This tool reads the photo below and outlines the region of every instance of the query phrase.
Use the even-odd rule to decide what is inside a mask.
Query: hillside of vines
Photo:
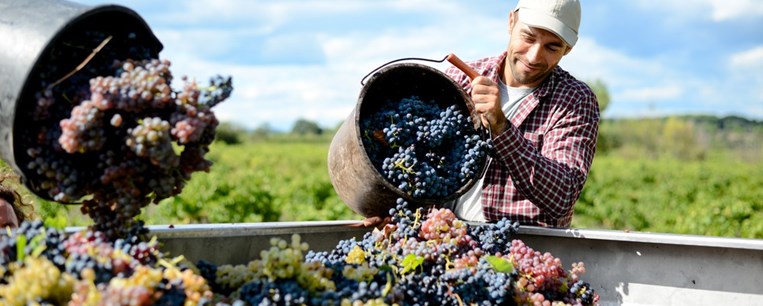
[[[602,122],[598,149],[589,178],[575,208],[572,227],[752,238],[763,238],[763,165],[763,129],[760,124],[749,125],[734,119],[712,120],[702,117],[626,120],[611,120]],[[344,205],[335,192],[328,176],[327,157],[332,132],[275,134],[222,128],[208,156],[215,163],[209,173],[196,173],[180,195],[144,209],[140,218],[151,224],[217,223],[362,219]],[[77,206],[66,206],[41,200],[24,191],[26,201],[33,203],[36,215],[41,218],[65,215],[70,225],[84,225],[92,222],[80,213]]]

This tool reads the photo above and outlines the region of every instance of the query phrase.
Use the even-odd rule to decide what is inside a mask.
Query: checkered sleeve
[[[594,156],[598,129],[599,114],[597,101],[592,91],[582,83],[578,83],[573,86],[564,86],[562,91],[556,92],[552,98],[563,102],[564,107],[558,108],[556,112],[549,115],[557,119],[548,121],[554,124],[540,134],[525,133],[513,126],[497,137],[494,141],[499,160],[509,172],[515,188],[543,212],[555,219],[570,220],[573,206],[582,190]],[[541,143],[541,149],[537,150],[537,143]]]

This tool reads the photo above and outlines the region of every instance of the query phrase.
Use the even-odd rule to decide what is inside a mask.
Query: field
[[[589,179],[575,208],[572,227],[611,229],[752,238],[763,238],[763,190],[757,186],[763,186],[763,167],[748,163],[721,159],[685,162],[672,159],[653,160],[647,159],[633,160],[611,155],[596,157]]]
[[[757,161],[744,161],[722,155],[695,160],[683,160],[672,158],[635,157],[620,151],[616,153],[604,151],[595,158],[590,177],[576,206],[573,227],[753,238],[763,238],[763,169]],[[335,193],[328,176],[327,159],[330,137],[294,138],[248,141],[231,145],[221,142],[214,143],[208,156],[215,162],[210,173],[196,173],[180,196],[147,207],[140,217],[150,224],[167,224],[362,219],[344,205]],[[76,206],[63,206],[34,199],[38,216],[68,215],[70,225],[84,225],[91,221],[80,214]]]

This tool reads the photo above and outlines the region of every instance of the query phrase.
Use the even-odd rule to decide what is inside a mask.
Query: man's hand
[[[475,107],[475,111],[481,116],[483,126],[490,129],[491,133],[494,138],[503,132],[507,126],[508,122],[502,110],[500,100],[500,92],[497,83],[486,77],[482,76],[478,76],[471,81],[472,88],[471,97]]]
[[[371,216],[373,217],[368,217],[364,219],[361,223],[353,226],[358,227],[362,227],[366,228],[375,227],[378,229],[382,229],[383,228],[392,221],[392,217],[390,216],[383,217],[375,216]]]

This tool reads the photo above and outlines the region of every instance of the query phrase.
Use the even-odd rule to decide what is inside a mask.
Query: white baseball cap
[[[531,27],[538,27],[550,31],[558,36],[570,46],[574,46],[578,39],[578,33],[581,17],[581,7],[578,0],[519,0],[517,5],[515,11],[519,10],[519,20]]]

